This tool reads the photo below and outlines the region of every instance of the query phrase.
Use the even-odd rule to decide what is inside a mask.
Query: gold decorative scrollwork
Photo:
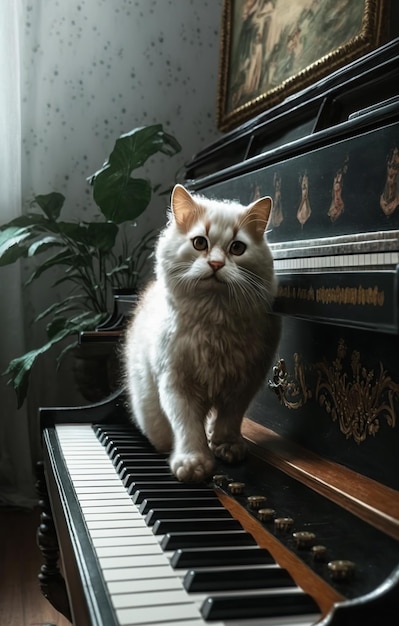
[[[331,362],[326,360],[313,365],[307,364],[299,353],[294,353],[294,372],[291,376],[288,371],[285,359],[281,358],[273,368],[273,378],[269,382],[269,388],[275,391],[282,405],[290,409],[301,409],[312,397],[339,426],[341,433],[348,439],[352,437],[355,442],[360,444],[370,436],[374,436],[379,432],[382,419],[391,428],[396,427],[396,411],[399,401],[399,384],[394,381],[384,368],[380,361],[379,370],[369,369],[362,365],[360,352],[356,349],[351,352],[348,360],[348,349],[344,340],[339,339],[336,358]]]
[[[275,391],[281,403],[286,407],[292,409],[297,409],[302,407],[310,399],[312,395],[311,391],[308,387],[306,381],[305,366],[300,354],[294,353],[294,376],[289,375],[286,366],[285,360],[282,357],[273,368],[273,379],[269,381],[269,387]]]
[[[396,418],[394,405],[395,397],[399,395],[399,384],[395,383],[384,369],[382,363],[379,364],[379,373],[372,369],[368,370],[362,365],[360,354],[357,350],[353,350],[350,356],[350,371],[345,370],[345,361],[347,354],[347,346],[342,338],[338,344],[336,359],[330,365],[326,362],[316,364],[318,375],[315,394],[315,398],[331,417],[333,421],[337,421],[341,432],[348,438],[352,437],[359,444],[369,436],[375,436],[380,428],[380,420],[385,419],[387,425],[393,428],[396,424]]]

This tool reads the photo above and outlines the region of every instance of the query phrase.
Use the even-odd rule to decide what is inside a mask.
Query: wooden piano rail
[[[399,540],[399,496],[398,492],[358,473],[321,457],[293,443],[281,438],[278,434],[248,419],[244,419],[242,432],[247,441],[251,452],[314,490],[396,540]]]
[[[336,591],[314,572],[298,557],[279,542],[272,534],[267,532],[263,526],[234,500],[223,492],[217,489],[216,492],[223,505],[235,518],[239,520],[244,529],[252,535],[259,546],[268,550],[279,565],[287,570],[299,586],[307,593],[312,596],[319,606],[323,617],[327,615],[335,603],[343,601],[345,598]]]

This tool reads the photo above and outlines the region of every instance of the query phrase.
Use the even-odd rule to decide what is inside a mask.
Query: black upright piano
[[[45,596],[77,626],[179,625],[196,626],[207,623],[244,625],[317,624],[332,626],[396,624],[399,612],[399,342],[398,338],[399,188],[399,40],[393,41],[232,131],[193,158],[186,171],[186,186],[209,197],[234,198],[246,204],[261,195],[271,195],[275,201],[267,236],[273,252],[279,285],[274,314],[283,317],[283,336],[270,374],[244,420],[243,433],[248,443],[248,459],[233,467],[219,463],[209,484],[180,484],[170,475],[166,461],[128,421],[123,390],[94,405],[72,409],[42,409],[43,464],[38,483],[42,510],[38,539],[45,559],[39,579]]]

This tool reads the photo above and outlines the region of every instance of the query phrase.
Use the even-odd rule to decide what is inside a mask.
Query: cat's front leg
[[[241,411],[239,406],[226,406],[220,405],[208,420],[206,429],[210,448],[216,457],[228,463],[234,463],[242,461],[246,454],[246,446],[241,434],[241,425],[243,417],[243,410]]]
[[[171,385],[166,378],[160,386],[160,395],[162,407],[171,425],[174,438],[174,447],[169,459],[170,468],[173,474],[182,482],[199,482],[208,478],[212,471],[214,464],[214,458],[209,449],[204,428],[204,418],[208,409],[200,402],[186,396]]]

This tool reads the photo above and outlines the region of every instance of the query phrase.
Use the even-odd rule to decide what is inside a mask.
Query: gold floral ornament
[[[374,369],[368,370],[362,365],[360,354],[357,350],[352,350],[349,371],[345,370],[345,361],[347,354],[347,346],[342,338],[338,344],[336,359],[331,364],[325,363],[317,363],[318,376],[315,397],[334,421],[338,421],[341,432],[348,438],[352,437],[359,444],[369,436],[374,436],[379,431],[381,419],[385,419],[388,426],[395,427],[396,423],[394,404],[399,395],[399,384],[395,383],[380,363],[380,373],[375,373]]]
[[[285,360],[281,357],[273,368],[273,378],[269,381],[268,385],[277,395],[281,404],[290,409],[298,409],[305,405],[312,395],[311,391],[308,387],[306,380],[306,376],[305,365],[300,354],[295,352],[294,357],[294,375],[292,376],[288,373]]]

